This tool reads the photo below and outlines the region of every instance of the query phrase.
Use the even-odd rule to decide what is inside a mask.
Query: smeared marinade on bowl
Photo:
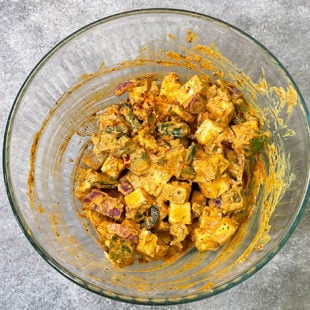
[[[136,60],[126,61],[112,68],[101,67],[97,72],[87,74],[58,101],[55,107],[48,116],[34,142],[31,157],[31,167],[29,175],[29,196],[33,207],[39,212],[49,214],[59,245],[63,244],[71,257],[78,256],[84,245],[79,243],[78,248],[68,246],[69,241],[64,240],[61,232],[66,224],[61,218],[62,216],[61,205],[54,210],[44,205],[44,202],[39,201],[35,186],[35,174],[36,146],[40,141],[40,136],[45,129],[49,118],[64,104],[69,97],[94,78],[127,68],[149,65],[166,67],[168,72],[177,67],[184,68],[190,72],[180,76],[183,84],[195,75],[212,87],[226,89],[230,96],[239,96],[246,102],[245,107],[249,108],[249,113],[257,123],[259,131],[264,133],[268,128],[268,117],[276,117],[282,135],[290,135],[295,134],[281,122],[281,113],[291,112],[295,103],[292,88],[285,90],[267,85],[263,77],[259,83],[254,83],[246,74],[235,69],[233,65],[215,49],[214,45],[208,46],[201,45],[190,35],[191,47],[181,47],[182,52],[173,50],[150,51],[148,47],[143,48],[140,55]],[[250,182],[241,197],[246,200],[244,211],[238,211],[240,217],[233,218],[238,224],[234,226],[237,230],[234,235],[229,237],[214,261],[200,268],[200,273],[209,270],[216,270],[216,266],[221,262],[229,259],[247,234],[252,213],[257,211],[257,206],[260,205],[261,221],[256,235],[243,253],[231,265],[217,272],[224,274],[239,262],[247,259],[251,252],[262,248],[268,241],[269,220],[273,211],[284,192],[294,178],[287,163],[286,156],[280,146],[275,146],[271,139],[260,153],[252,156],[253,169],[244,168],[250,173],[247,177]],[[76,166],[76,172],[80,172],[78,166],[88,169],[85,159],[90,153],[92,142],[90,136],[98,134],[102,129],[94,127],[94,119],[105,113],[99,107],[95,113],[87,116],[79,128],[75,128],[67,134],[55,160],[55,170],[60,171],[66,148],[72,139],[72,137],[89,135],[89,142],[81,149],[81,156],[73,159]],[[145,270],[150,272],[166,266],[176,258],[181,256],[184,251],[195,244],[195,227],[198,231],[200,227],[193,226],[182,245],[183,249],[176,246],[170,248],[160,265],[145,264]],[[93,233],[93,225],[85,224],[85,214],[92,213],[87,207],[75,202],[74,197],[79,173],[76,173],[73,180],[72,200],[78,215],[90,234],[101,244],[103,240]],[[117,273],[110,280],[122,286],[139,286],[141,290],[147,290],[149,285],[145,279],[141,278],[137,279],[134,275]],[[194,214],[192,203],[192,195],[195,190],[201,193],[198,182],[194,182],[187,180],[179,180],[177,176],[173,176],[166,184],[175,185],[182,183],[195,183],[190,189],[190,193],[188,201],[191,205],[191,224],[180,223],[186,226],[199,225],[199,219],[202,214]],[[140,230],[146,231],[145,240],[151,233],[158,237],[153,228],[147,229],[148,221],[152,222],[158,212],[152,203],[150,210],[143,211],[141,222],[137,221]],[[148,75],[141,76],[135,73],[132,81],[156,81],[159,91],[164,77],[163,75],[150,71]],[[181,268],[191,270],[196,274],[195,267],[205,260],[205,256],[196,255]],[[99,270],[102,263],[92,261],[92,254],[72,261],[74,265],[91,264]],[[256,102],[257,97],[261,94],[271,101],[269,111],[261,111]],[[103,199],[101,192],[105,192],[114,198],[115,192],[119,192],[117,186],[111,189],[93,188],[93,192],[99,191],[98,200]],[[85,106],[110,94],[106,90],[95,94],[85,101]],[[187,139],[191,142],[187,146],[180,143],[180,148],[184,147],[186,153],[192,144],[199,145],[194,129]],[[104,215],[99,215],[99,220],[103,218],[115,224],[111,231],[120,229],[123,221],[114,220]],[[183,105],[174,104],[174,114],[185,112],[192,114],[197,120],[197,114],[186,111]],[[142,261],[152,261],[160,257],[147,255],[142,254]],[[205,283],[204,288],[209,289],[214,285],[207,278],[200,281]],[[128,264],[116,258],[115,264],[122,266]],[[224,149],[233,149],[233,145],[224,142]],[[181,280],[179,284],[175,282],[171,284],[175,289],[179,285],[184,288]],[[214,202],[215,198],[204,198],[206,202]],[[216,118],[209,115],[210,121],[217,123]],[[233,133],[232,126],[238,124],[232,122],[228,125]],[[169,200],[167,200],[168,208],[168,225],[170,225],[169,218]],[[191,128],[189,120],[181,120]],[[101,166],[94,172],[101,174]],[[126,215],[126,208],[125,203],[122,216]],[[224,217],[231,215],[230,212],[225,211]],[[122,243],[118,236],[114,242]],[[130,102],[121,102],[126,105],[130,107]],[[170,238],[178,237],[171,234],[169,229]],[[224,161],[228,160],[224,151]],[[169,134],[167,144],[171,143]],[[153,200],[153,194],[147,193]],[[87,198],[82,196],[82,203]],[[229,172],[227,167],[223,174]],[[171,140],[182,140],[177,137]],[[90,275],[95,279],[98,275]],[[133,138],[130,133],[129,140]],[[173,35],[168,37],[173,40]],[[127,263],[132,263],[131,258]],[[200,128],[196,123],[196,129]],[[128,166],[125,170],[130,171]],[[217,246],[222,245],[218,242]],[[92,190],[87,194],[91,194]]]

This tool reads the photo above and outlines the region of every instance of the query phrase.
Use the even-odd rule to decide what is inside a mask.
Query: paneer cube
[[[171,73],[164,77],[164,78],[161,85],[160,92],[160,96],[165,96],[168,100],[169,101],[174,101],[176,100],[175,95],[175,93],[182,85],[177,74],[175,73]]]
[[[104,112],[98,115],[99,130],[101,131],[105,129],[108,126],[113,126],[123,122],[122,121],[119,111],[119,106],[117,105],[112,105],[106,108],[105,108]]]
[[[131,193],[124,197],[126,204],[129,208],[136,209],[142,208],[145,206],[149,207],[151,203],[151,198],[143,189],[139,188],[138,188]]]
[[[143,188],[143,186],[145,183],[146,178],[142,176],[137,175],[129,171],[126,175],[127,180],[128,180],[133,187],[134,189]]]
[[[196,248],[201,251],[210,250],[216,250],[230,238],[234,235],[238,227],[238,222],[228,217],[222,217],[217,208],[207,207],[203,212],[201,216],[200,215],[199,228],[194,229],[194,239]]]
[[[189,123],[191,123],[195,121],[195,117],[190,113],[184,109],[184,108],[177,104],[173,104],[172,106],[171,104],[171,109],[173,113],[174,113],[184,120]]]
[[[136,248],[139,253],[149,256],[153,258],[155,256],[156,252],[157,243],[158,239],[157,235],[152,233],[148,230],[144,228],[140,231],[139,237],[139,241]]]
[[[104,163],[101,168],[101,171],[112,178],[117,179],[119,175],[123,170],[125,167],[125,165],[122,159],[118,157],[116,157],[110,154]]]
[[[171,173],[171,177],[173,175],[177,177],[179,177],[180,172],[181,170],[184,166],[184,159],[186,151],[186,150],[183,145],[179,144],[179,145],[172,147],[165,154],[165,158],[164,156],[165,161],[162,164],[162,169]]]
[[[228,239],[232,237],[236,231],[238,227],[238,223],[234,220],[227,217],[223,217],[220,222],[214,230],[211,237],[214,241],[219,243],[221,245],[225,243]]]
[[[169,201],[170,203],[181,204],[182,204],[188,201],[191,189],[191,185],[190,184],[186,182],[182,182],[174,181],[175,182],[167,183],[165,186],[161,194],[161,195],[164,199]]]
[[[126,218],[131,219],[138,221],[140,221],[139,220],[143,214],[145,212],[151,207],[152,203],[152,199],[143,189],[139,188],[124,197],[126,205]]]
[[[133,88],[128,91],[129,97],[131,104],[140,103],[144,101],[145,94],[147,93],[150,86],[148,80],[142,80],[144,81],[139,81],[138,86],[133,87]]]
[[[217,95],[208,97],[207,105],[206,106],[212,117],[224,126],[227,126],[234,116],[235,114],[235,110],[234,105],[231,100],[231,97],[228,91],[228,90],[223,89],[223,90],[218,88],[217,91]]]
[[[223,132],[223,128],[221,127],[215,122],[209,119],[205,119],[201,125],[198,128],[195,134],[196,137],[199,143],[204,144],[206,145],[211,143],[218,138],[219,135]]]
[[[199,182],[208,182],[213,180],[223,174],[228,167],[229,163],[222,154],[214,154],[212,155],[204,154],[205,153],[201,154],[195,158],[192,165],[196,173],[196,181]]]
[[[215,241],[212,239],[209,231],[204,229],[198,228],[197,227],[194,231],[194,235],[195,243],[196,248],[201,252],[211,250],[209,251],[214,251],[218,249],[220,245]]]
[[[181,204],[170,203],[169,210],[169,222],[172,224],[177,224],[175,223],[184,224],[191,224],[191,205],[189,202],[185,202],[187,203]]]
[[[195,74],[191,79],[186,82],[180,89],[175,92],[176,99],[179,103],[179,104],[192,113],[198,113],[202,112],[205,108],[205,101],[204,96],[206,92],[208,86],[205,81],[204,81]]]
[[[206,198],[217,198],[223,194],[227,191],[228,191],[231,185],[231,180],[229,177],[225,176],[221,176],[209,182],[200,182],[198,183],[200,188],[202,192]]]
[[[140,146],[146,149],[152,150],[156,150],[159,147],[155,138],[149,133],[147,129],[140,129],[137,134],[134,136],[133,141],[134,142],[138,143]]]
[[[148,176],[147,176],[144,181],[143,187],[147,193],[148,192],[151,196],[152,195],[156,197],[159,196],[164,187],[168,182],[172,176],[171,172],[165,169],[163,169],[158,165],[154,165],[150,168]]]

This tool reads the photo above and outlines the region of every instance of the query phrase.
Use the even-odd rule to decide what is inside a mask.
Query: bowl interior
[[[7,127],[4,149],[4,170],[9,197],[14,211],[27,237],[42,256],[61,272],[82,286],[106,296],[131,302],[163,304],[190,301],[210,296],[233,286],[248,277],[270,260],[281,247],[293,231],[306,205],[309,173],[309,116],[302,98],[296,86],[285,70],[269,52],[242,32],[226,24],[208,17],[188,12],[165,10],[152,10],[132,12],[104,19],[85,27],[64,40],[44,58],[30,75],[17,96]],[[93,115],[107,106],[121,101],[112,93],[120,81],[152,73],[159,79],[169,72],[177,72],[184,79],[196,73],[212,74],[214,69],[221,70],[226,79],[239,84],[247,99],[258,108],[265,121],[264,126],[272,132],[271,143],[275,149],[274,155],[265,159],[269,170],[268,181],[261,189],[251,217],[237,237],[219,251],[202,253],[192,250],[175,262],[157,262],[146,264],[138,264],[117,270],[110,265],[96,241],[96,237],[83,218],[78,215],[79,203],[74,196],[72,182],[76,163],[85,149],[89,146],[89,134],[97,127]],[[213,44],[228,61],[213,53],[202,54],[209,66],[189,66],[184,59],[173,58],[167,51],[184,55],[199,45],[209,46]],[[263,219],[270,227],[268,235],[260,230]],[[190,28],[196,35],[194,41],[188,43],[187,32]],[[267,203],[277,207],[268,209]]]

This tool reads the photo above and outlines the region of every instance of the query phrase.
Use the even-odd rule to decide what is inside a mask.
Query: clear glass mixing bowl
[[[277,253],[292,233],[301,217],[309,198],[309,113],[298,88],[288,73],[274,56],[259,43],[241,31],[225,23],[207,16],[185,11],[153,9],[125,13],[102,19],[79,30],[62,41],[49,52],[32,71],[19,92],[8,119],[3,150],[5,183],[12,208],[23,231],[36,250],[58,271],[81,286],[102,295],[127,302],[150,304],[170,304],[188,302],[208,297],[231,288],[255,273]],[[189,76],[196,71],[188,66],[179,66],[167,57],[166,50],[182,53],[194,44],[187,41],[186,33],[189,28],[196,33],[200,43],[206,45],[214,43],[218,51],[232,62],[221,67],[216,55],[209,61],[218,65],[225,74],[245,72],[253,81],[259,83],[263,71],[268,84],[286,90],[291,88],[295,106],[290,115],[285,109],[276,116],[274,111],[285,104],[275,95],[268,96],[258,90],[255,102],[268,119],[266,125],[273,133],[272,141],[276,148],[281,148],[281,153],[286,162],[281,172],[286,185],[280,192],[281,196],[269,221],[269,242],[262,248],[256,247],[244,256],[258,233],[266,205],[261,197],[267,189],[262,187],[250,221],[246,224],[244,237],[237,243],[232,242],[218,252],[198,254],[194,249],[173,263],[156,262],[147,264],[138,264],[117,271],[108,263],[92,232],[86,230],[84,220],[77,215],[78,203],[72,193],[72,181],[75,164],[88,140],[88,134],[94,126],[93,122],[87,123],[95,112],[120,100],[113,95],[113,88],[121,81],[139,75],[154,73],[161,77],[169,71],[176,71],[183,77]],[[138,58],[156,61],[141,61],[135,65],[117,64]],[[242,87],[247,97],[253,92],[246,79]],[[84,75],[97,71],[100,65],[103,73]],[[169,68],[162,62],[167,60],[172,61]],[[115,66],[115,70],[103,69],[102,61],[107,69]],[[34,200],[30,204],[29,195]]]

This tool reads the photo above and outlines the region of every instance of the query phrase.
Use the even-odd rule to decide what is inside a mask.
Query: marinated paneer
[[[124,82],[116,88],[115,95],[119,96],[128,93],[128,100],[109,107],[98,113],[98,131],[92,134],[92,149],[86,154],[78,168],[75,191],[76,195],[81,202],[84,216],[89,219],[108,258],[115,266],[122,267],[133,264],[138,258],[142,263],[179,255],[194,245],[198,251],[215,251],[230,240],[241,225],[249,206],[249,187],[255,163],[259,161],[261,150],[267,145],[271,133],[261,130],[260,120],[256,117],[257,113],[252,112],[239,89],[237,98],[233,93],[238,88],[225,80],[216,80],[211,84],[211,79],[195,75],[183,83],[177,74],[173,72],[163,78],[161,82],[150,77],[138,78]]]

